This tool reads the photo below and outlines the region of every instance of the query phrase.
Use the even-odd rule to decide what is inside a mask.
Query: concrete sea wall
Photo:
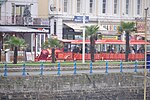
[[[87,74],[67,75],[58,75],[40,76],[12,77],[2,77],[1,75],[0,82],[0,96],[1,100],[143,100],[143,88],[144,74],[142,73],[109,73],[107,74]],[[150,80],[147,80],[147,100],[150,100]],[[150,76],[149,72],[147,76]]]

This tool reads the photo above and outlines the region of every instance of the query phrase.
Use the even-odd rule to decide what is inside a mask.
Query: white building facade
[[[36,0],[1,0],[4,2],[1,2],[0,7],[0,24],[3,25],[20,25],[18,24],[22,25],[23,23],[23,18],[24,10],[26,7],[27,5],[28,7],[32,18],[36,18],[38,13],[38,1]],[[29,24],[31,24],[30,21]]]
[[[64,38],[63,34],[63,30],[64,24],[76,30],[76,27],[72,27],[71,24],[76,23],[75,18],[79,17],[77,16],[82,16],[84,15],[89,17],[88,22],[87,24],[92,23],[97,24],[102,26],[108,30],[108,35],[109,33],[112,34],[114,30],[115,32],[117,27],[121,21],[126,21],[130,22],[133,21],[135,22],[137,18],[139,18],[144,19],[145,15],[145,13],[144,9],[148,7],[150,7],[150,0],[49,0],[49,8],[50,6],[49,12],[49,16],[54,16],[54,18],[50,19],[51,21],[50,26],[51,30],[51,34],[55,34],[59,37],[57,38]],[[148,10],[148,20],[150,16],[150,10]],[[82,19],[81,17],[81,22],[79,23],[82,23]],[[77,25],[78,27],[78,24],[74,25],[76,26]]]

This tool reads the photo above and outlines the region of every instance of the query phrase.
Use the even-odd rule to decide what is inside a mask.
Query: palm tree
[[[86,32],[85,30],[86,34],[86,37],[90,36],[90,49],[91,57],[91,61],[94,62],[95,61],[94,57],[95,49],[95,40],[97,40],[97,33],[99,28],[98,25],[92,25],[90,26],[86,26]]]
[[[52,38],[48,38],[43,45],[43,48],[51,48],[52,52],[51,56],[52,54],[52,63],[55,63],[55,50],[58,46],[59,48],[63,46],[61,45],[60,41],[56,38],[54,38],[50,37]]]
[[[20,39],[20,43],[22,43],[20,46],[20,50],[21,48],[24,52],[24,61],[26,62],[27,61],[26,50],[26,48],[30,45],[26,43],[24,39]]]
[[[129,38],[129,36],[132,31],[136,31],[135,24],[134,22],[121,22],[120,26],[118,26],[118,33],[120,33],[121,34],[124,30],[126,34],[126,44],[125,57],[125,61],[127,62],[128,61],[128,57],[130,49]]]
[[[26,46],[25,40],[21,38],[13,36],[11,36],[7,39],[9,40],[5,42],[6,44],[10,45],[11,48],[11,45],[14,49],[14,57],[13,64],[17,64],[17,63],[18,49],[20,46],[21,48]]]

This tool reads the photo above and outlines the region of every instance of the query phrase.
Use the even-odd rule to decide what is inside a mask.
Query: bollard
[[[26,76],[26,68],[25,70],[26,66],[24,63],[23,65],[22,75],[23,77]]]
[[[74,74],[76,74],[76,61],[74,61]]]
[[[5,62],[4,69],[4,77],[7,77],[7,64]]]
[[[43,61],[40,67],[40,75],[43,75]]]
[[[108,73],[108,61],[106,61],[106,69],[105,73]]]
[[[60,61],[58,64],[58,70],[57,75],[60,75]]]
[[[121,70],[123,70],[122,59],[120,62],[120,70],[121,74],[123,71]]]
[[[90,63],[90,73],[93,73],[92,68],[92,60]]]
[[[135,62],[135,68],[134,72],[137,72],[137,59]]]

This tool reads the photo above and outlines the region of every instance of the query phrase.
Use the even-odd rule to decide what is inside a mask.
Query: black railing
[[[40,18],[28,17],[24,17],[20,15],[15,15],[17,16],[5,16],[7,17],[2,16],[0,22],[1,25],[48,25],[49,23],[49,22],[48,18]]]

